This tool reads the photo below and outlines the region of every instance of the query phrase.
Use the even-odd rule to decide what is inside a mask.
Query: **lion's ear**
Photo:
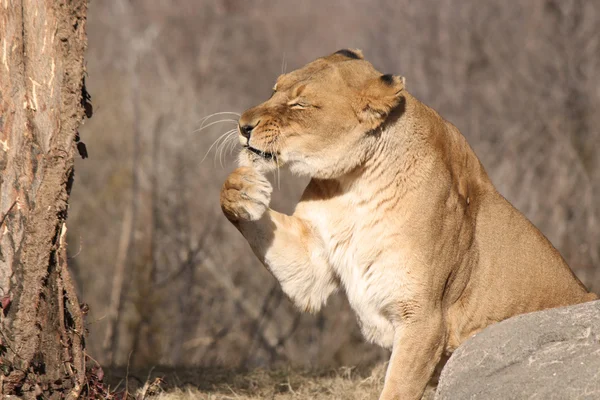
[[[404,77],[387,74],[368,81],[360,92],[358,104],[356,104],[356,113],[360,122],[369,130],[374,130],[382,124],[393,109],[399,105],[402,99],[402,94],[405,85],[405,81]]]
[[[364,56],[361,50],[359,49],[342,49],[332,54],[331,58],[332,57],[335,57],[340,59],[343,60],[353,59],[358,60],[364,60]]]

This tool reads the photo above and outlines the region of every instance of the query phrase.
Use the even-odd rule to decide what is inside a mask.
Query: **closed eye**
[[[295,103],[288,103],[288,105],[290,108],[299,109],[303,109],[309,107],[309,105],[305,103],[297,102]]]
[[[295,99],[291,101],[286,104],[291,108],[296,109],[304,109],[312,106],[308,103],[304,101],[302,101],[298,99]]]

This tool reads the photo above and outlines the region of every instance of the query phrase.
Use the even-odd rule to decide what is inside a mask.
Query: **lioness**
[[[240,165],[227,179],[219,196],[223,212],[248,241],[255,254],[282,285],[283,290],[300,309],[317,312],[331,293],[343,286],[366,339],[392,350],[381,399],[419,399],[443,354],[448,355],[466,339],[491,324],[522,313],[597,299],[583,286],[545,236],[496,191],[476,155],[458,129],[406,91],[403,78],[378,72],[358,50],[341,50],[278,78],[271,97],[265,102],[246,111],[239,119]],[[269,209],[271,186],[264,174],[283,165],[295,173],[312,178],[291,217]]]

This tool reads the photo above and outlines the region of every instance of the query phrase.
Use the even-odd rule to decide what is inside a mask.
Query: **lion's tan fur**
[[[582,302],[596,298],[581,284],[549,241],[495,189],[473,151],[457,128],[408,93],[401,77],[383,76],[356,51],[333,54],[279,78],[274,95],[266,102],[243,113],[239,125],[253,127],[249,138],[239,136],[245,148],[240,155],[241,166],[228,177],[221,194],[222,210],[246,238],[257,256],[280,282],[284,291],[302,310],[317,311],[335,289],[344,288],[367,339],[393,350],[381,399],[419,399],[442,356],[450,354],[461,342],[490,324],[522,313]],[[269,208],[271,186],[263,174],[281,165],[312,178],[292,216],[283,215]],[[276,159],[265,159],[255,151],[271,152]]]

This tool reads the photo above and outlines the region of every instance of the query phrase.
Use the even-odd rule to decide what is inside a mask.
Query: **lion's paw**
[[[268,180],[254,169],[249,167],[240,167],[230,174],[224,184],[221,191],[220,198],[221,207],[226,217],[232,222],[245,221],[255,221],[261,218],[268,208],[270,202],[272,187]]]

